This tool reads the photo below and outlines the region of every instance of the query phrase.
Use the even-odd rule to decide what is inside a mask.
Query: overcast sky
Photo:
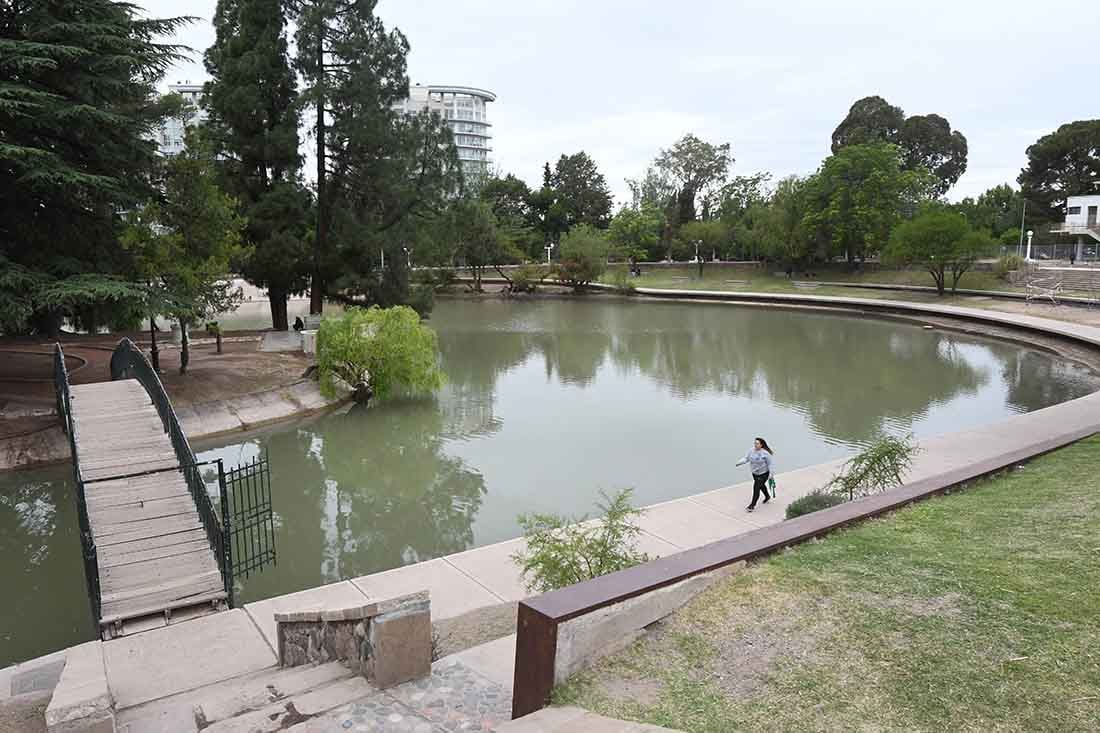
[[[583,149],[595,159],[620,203],[627,199],[625,178],[639,176],[659,151],[689,131],[711,142],[730,142],[735,160],[734,175],[768,170],[776,177],[812,172],[829,152],[830,134],[855,99],[877,93],[909,114],[941,113],[969,139],[969,169],[948,196],[954,200],[1017,178],[1028,145],[1066,121],[1100,118],[1100,13],[1096,0],[922,0],[714,1],[584,0],[382,0],[378,12],[388,25],[400,28],[410,40],[409,71],[411,82],[476,86],[496,92],[498,100],[490,106],[495,166],[538,185],[543,163]],[[186,12],[204,18],[180,34],[180,41],[198,50],[194,63],[173,69],[167,80],[205,80],[200,54],[214,39],[210,21],[216,0],[191,0]],[[153,15],[180,14],[181,3],[168,0],[137,0]]]

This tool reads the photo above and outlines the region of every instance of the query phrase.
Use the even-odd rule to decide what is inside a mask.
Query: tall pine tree
[[[250,256],[239,267],[247,280],[268,289],[273,329],[288,329],[287,302],[289,294],[306,290],[310,267],[309,251],[306,240],[310,200],[299,179],[301,165],[298,130],[299,114],[295,76],[290,66],[282,0],[219,0],[214,19],[217,40],[206,52],[205,65],[212,78],[206,85],[205,101],[210,117],[203,133],[215,148],[225,189],[238,199],[249,222],[244,236],[252,247]]]
[[[406,60],[409,44],[399,30],[388,30],[375,12],[377,0],[295,0],[294,11],[297,28],[297,66],[305,82],[301,97],[313,111],[318,196],[311,312],[319,313],[324,295],[357,303],[389,305],[410,300],[404,248],[423,217],[440,210],[446,197],[461,188],[461,173],[449,127],[439,114],[427,113],[405,116],[392,108],[409,94]],[[379,269],[384,251],[386,272]]]
[[[56,334],[63,317],[89,328],[139,314],[133,302],[141,293],[121,279],[132,275],[132,262],[118,242],[122,212],[151,194],[150,174],[156,160],[152,131],[162,115],[153,87],[184,49],[159,42],[190,20],[185,18],[158,20],[137,17],[133,4],[108,0],[68,0],[64,2],[37,1],[0,4],[0,272],[0,326],[6,333],[33,329]]]

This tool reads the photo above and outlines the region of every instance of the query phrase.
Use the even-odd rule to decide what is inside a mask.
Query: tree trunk
[[[318,68],[317,115],[316,132],[317,184],[317,216],[316,231],[313,249],[313,268],[310,291],[310,315],[320,315],[323,309],[324,285],[321,266],[322,254],[326,245],[328,222],[328,194],[326,188],[326,148],[324,111],[326,95],[324,91],[324,20],[318,21],[322,27],[318,29],[318,44],[315,51]]]
[[[272,321],[272,328],[277,331],[289,331],[287,308],[288,295],[285,291],[281,291],[270,287],[268,291],[270,309]]]
[[[188,321],[180,318],[181,340],[180,369],[180,375],[186,375],[190,354],[190,348],[188,328]]]
[[[150,334],[151,346],[150,351],[151,365],[155,373],[160,373],[159,350],[156,337],[157,330],[154,316],[150,316],[149,322],[150,326]]]

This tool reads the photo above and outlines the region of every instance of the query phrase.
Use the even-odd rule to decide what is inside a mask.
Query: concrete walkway
[[[103,643],[107,679],[119,710],[272,667],[276,664],[273,614],[278,611],[332,609],[429,589],[434,620],[457,616],[478,608],[518,600],[528,595],[510,555],[523,545],[519,538],[400,568],[253,603],[236,610]],[[778,497],[750,514],[744,509],[751,497],[750,481],[647,507],[641,519],[641,549],[652,555],[662,556],[783,521],[785,508],[791,501],[823,485],[838,471],[842,460],[778,473]],[[1047,451],[1071,440],[1068,436],[1085,428],[1100,432],[1100,393],[975,429],[923,440],[908,480],[928,479],[952,468],[1022,450]],[[1100,346],[1100,329],[1048,320],[951,307],[944,308],[873,301],[886,307],[957,316],[1056,333]],[[490,651],[483,650],[468,664],[503,683],[511,676],[504,660],[511,657],[506,638]],[[12,681],[33,675],[35,661],[0,672],[0,699],[11,693]],[[808,300],[853,301],[853,306],[865,306],[868,300],[804,297]]]

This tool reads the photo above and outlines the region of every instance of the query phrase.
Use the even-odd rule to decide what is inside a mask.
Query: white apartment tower
[[[487,114],[487,104],[496,100],[496,94],[482,89],[470,87],[414,84],[410,88],[408,98],[393,107],[403,113],[413,114],[426,109],[435,111],[445,118],[452,132],[464,173],[470,178],[482,177],[489,173],[491,164],[490,127]]]
[[[187,81],[169,85],[169,91],[180,95],[189,107],[188,112],[185,116],[169,118],[164,121],[156,133],[156,144],[161,155],[172,156],[181,153],[185,148],[185,133],[187,128],[193,125],[200,124],[207,119],[207,112],[202,108],[203,84],[194,84]]]

